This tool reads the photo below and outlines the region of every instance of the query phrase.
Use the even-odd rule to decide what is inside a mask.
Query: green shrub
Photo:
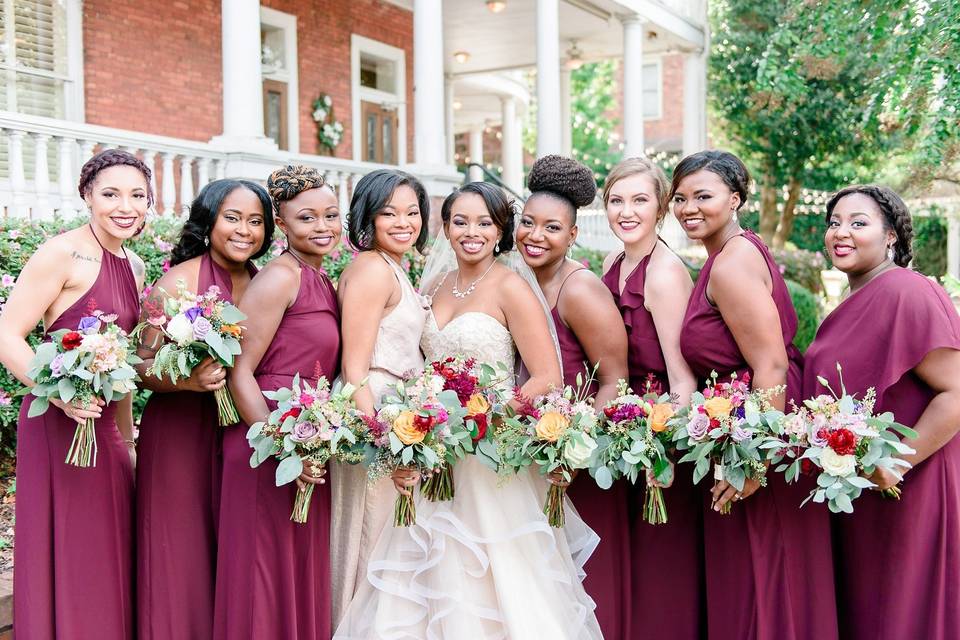
[[[569,254],[571,259],[578,261],[599,276],[602,276],[603,262],[608,252],[579,246],[575,246]]]
[[[793,280],[814,293],[820,293],[822,288],[821,271],[827,268],[827,262],[822,253],[809,251],[801,249],[771,249],[774,258],[780,269],[782,275],[789,280]]]
[[[926,275],[939,278],[947,274],[947,248],[948,226],[947,219],[939,215],[913,217],[914,240],[913,247],[914,258],[912,267],[917,271]]]
[[[785,281],[798,317],[798,327],[794,342],[801,352],[804,352],[815,337],[820,321],[820,306],[818,298],[813,292],[794,281],[789,279]]]

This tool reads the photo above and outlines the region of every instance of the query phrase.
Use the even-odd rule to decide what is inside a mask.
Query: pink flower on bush
[[[12,287],[15,283],[17,279],[13,276],[8,274],[4,274],[0,279],[0,283],[4,287]]]
[[[8,235],[11,239],[15,240],[20,238],[22,234],[22,232],[18,229],[13,229],[9,230]]]
[[[0,406],[9,406],[12,404],[12,400],[8,394],[4,391],[0,389]]]

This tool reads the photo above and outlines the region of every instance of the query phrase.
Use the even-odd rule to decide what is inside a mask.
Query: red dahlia
[[[430,415],[423,415],[417,414],[414,418],[414,427],[419,431],[423,433],[429,432],[433,427],[435,423],[435,418]]]
[[[82,335],[75,331],[71,331],[63,335],[61,343],[64,349],[69,350],[75,349],[81,345],[82,341]]]
[[[828,441],[829,446],[839,455],[849,455],[854,453],[856,449],[856,437],[853,432],[845,428],[841,428],[834,431],[829,434]]]
[[[291,417],[295,418],[299,417],[301,411],[301,407],[293,407],[283,414],[280,418],[280,422],[281,424],[285,421],[287,417]]]
[[[488,425],[487,420],[487,414],[477,414],[475,415],[468,416],[468,419],[472,419],[476,425],[476,435],[472,436],[473,442],[476,442],[484,438],[486,434]]]

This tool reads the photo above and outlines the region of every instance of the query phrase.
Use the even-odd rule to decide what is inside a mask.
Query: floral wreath
[[[343,124],[335,119],[333,108],[332,99],[327,93],[321,93],[312,103],[312,117],[318,126],[317,136],[320,147],[332,153],[342,140],[344,129]]]

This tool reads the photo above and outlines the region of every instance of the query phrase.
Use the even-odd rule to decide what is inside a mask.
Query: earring
[[[888,245],[887,248],[887,256],[888,260],[893,261],[894,261],[895,257],[895,252],[893,246],[894,245]]]
[[[732,213],[732,219],[734,223],[738,223],[739,217],[738,219],[738,214],[736,210],[735,209]]]
[[[204,237],[204,245],[207,246],[209,245],[209,237],[207,236],[208,237]]]

